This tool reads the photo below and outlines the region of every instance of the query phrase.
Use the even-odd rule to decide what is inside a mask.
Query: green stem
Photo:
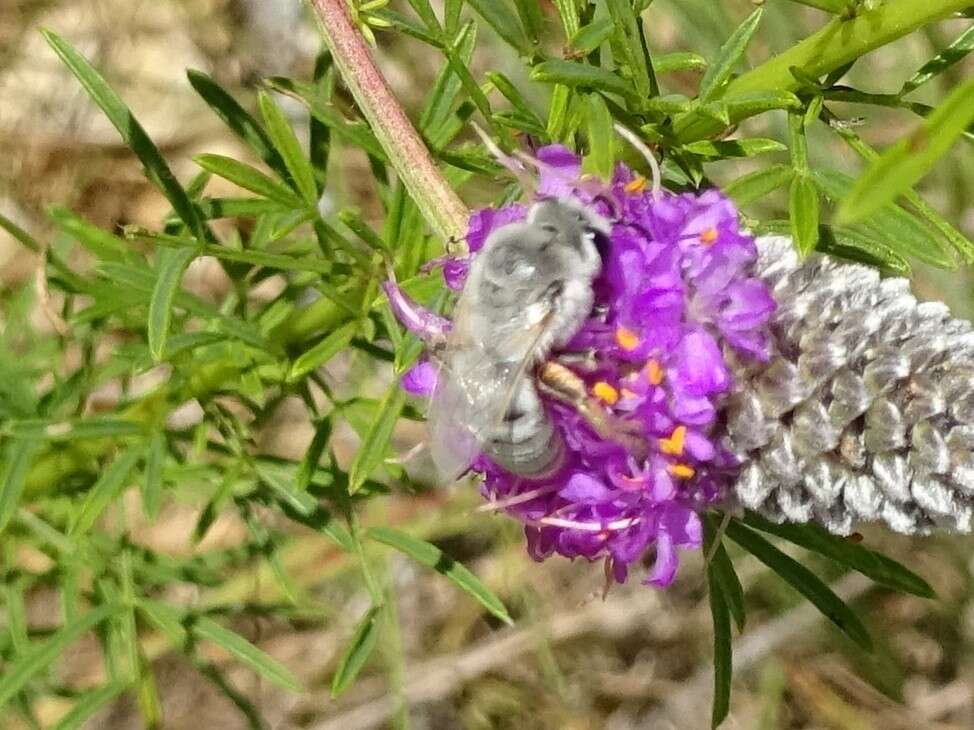
[[[796,66],[813,78],[818,78],[853,61],[871,51],[898,39],[927,24],[946,18],[955,13],[974,6],[973,0],[890,0],[872,10],[862,10],[853,18],[834,18],[819,31],[788,50],[735,79],[725,87],[721,96],[728,98],[759,91],[780,90],[796,91],[799,84],[789,70]],[[676,123],[675,130],[681,142],[686,142],[705,138],[723,131],[721,123],[694,115]]]
[[[392,163],[399,177],[424,216],[437,232],[446,239],[460,239],[465,235],[468,217],[467,208],[443,177],[425,145],[394,96],[385,79],[377,67],[366,42],[352,19],[346,0],[310,0],[320,20],[320,26],[335,63],[357,104]]]

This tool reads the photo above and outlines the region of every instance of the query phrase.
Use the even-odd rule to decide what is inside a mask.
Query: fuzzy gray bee
[[[548,199],[532,205],[525,222],[511,223],[493,232],[473,261],[466,283],[455,309],[452,329],[441,354],[440,382],[431,402],[429,417],[432,457],[443,479],[453,480],[465,470],[480,450],[506,469],[526,477],[538,477],[557,467],[562,446],[544,409],[532,374],[535,367],[547,358],[552,349],[566,345],[593,310],[592,282],[602,269],[595,238],[609,233],[609,222],[574,199]],[[586,406],[584,386],[566,368],[554,366],[547,368],[549,384],[562,399]]]

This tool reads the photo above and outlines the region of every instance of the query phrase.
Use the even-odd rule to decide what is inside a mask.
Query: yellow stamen
[[[645,177],[641,175],[637,175],[634,179],[627,183],[624,187],[625,192],[632,194],[640,193],[644,190],[647,184],[647,181]]]
[[[708,246],[714,243],[717,239],[719,234],[717,229],[713,227],[710,227],[701,232],[699,236],[699,239],[701,243]]]
[[[646,364],[645,371],[650,384],[655,386],[661,384],[664,378],[664,371],[658,362],[654,359],[650,359]]]
[[[670,437],[659,440],[659,446],[661,451],[665,454],[676,456],[682,456],[684,449],[687,430],[685,426],[682,425],[675,428]]]
[[[686,479],[692,478],[696,472],[691,466],[681,463],[670,465],[669,469],[670,473],[677,478]]]
[[[635,350],[639,345],[639,338],[636,333],[624,327],[619,327],[616,331],[615,336],[616,340],[620,347],[628,351]]]
[[[609,405],[615,405],[619,399],[619,393],[617,389],[607,382],[599,381],[592,388],[593,394],[600,400]]]

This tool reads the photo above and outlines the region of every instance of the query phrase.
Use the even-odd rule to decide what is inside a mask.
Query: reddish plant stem
[[[396,99],[377,66],[370,50],[352,17],[346,0],[310,0],[318,16],[321,29],[339,72],[410,195],[434,230],[445,239],[460,239],[465,235],[469,213],[465,205],[444,179],[425,145]]]

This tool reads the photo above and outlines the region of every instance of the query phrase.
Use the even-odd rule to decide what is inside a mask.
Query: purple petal
[[[403,374],[400,381],[403,389],[410,394],[423,397],[430,397],[435,390],[438,380],[439,368],[426,359],[422,359]]]
[[[577,473],[570,477],[565,486],[558,492],[561,497],[571,502],[583,504],[595,504],[611,500],[612,492],[602,482],[587,474]]]
[[[393,312],[397,319],[406,329],[415,334],[428,343],[443,339],[450,330],[451,322],[447,319],[425,308],[414,301],[394,282],[386,280],[382,283],[382,287],[387,297]]]

